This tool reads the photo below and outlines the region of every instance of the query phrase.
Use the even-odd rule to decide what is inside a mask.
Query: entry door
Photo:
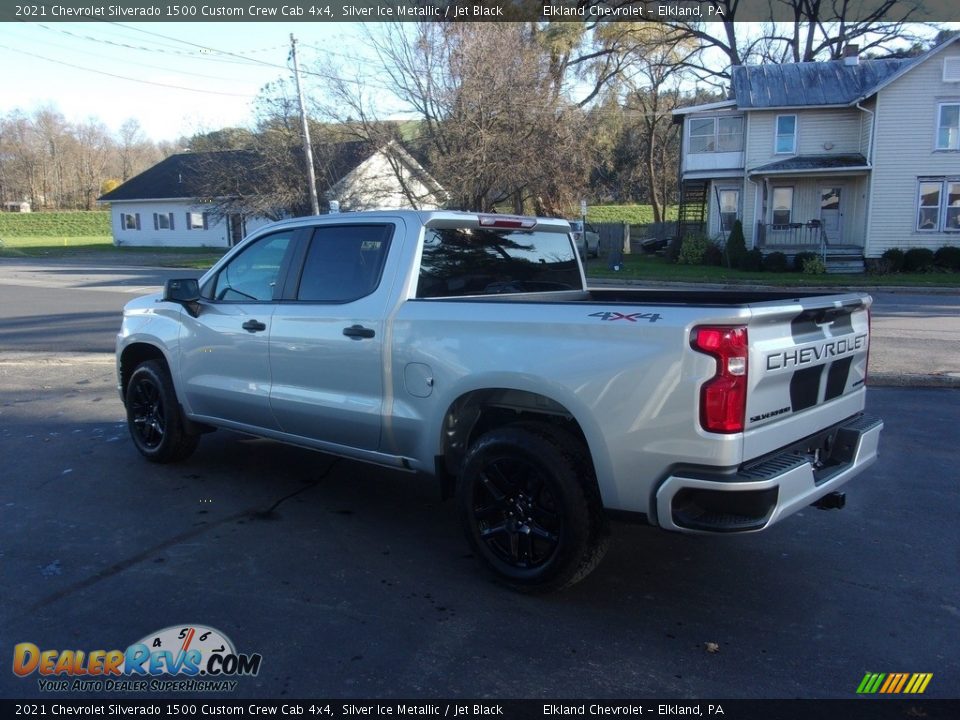
[[[838,186],[831,187],[821,187],[820,217],[822,228],[826,235],[828,241],[833,244],[839,244],[842,240],[842,187]]]
[[[391,223],[364,224],[321,225],[313,233],[297,286],[279,306],[273,318],[270,352],[272,379],[270,403],[281,430],[290,434],[358,449],[375,450],[379,448],[383,407],[383,330],[388,291],[384,267],[395,226]]]
[[[279,285],[296,230],[287,230],[260,238],[231,259],[204,288],[205,297],[195,318],[184,311],[180,339],[180,369],[187,407],[193,414],[266,429],[276,429],[277,424],[270,409],[269,398],[270,384],[269,341],[276,300],[282,289]]]

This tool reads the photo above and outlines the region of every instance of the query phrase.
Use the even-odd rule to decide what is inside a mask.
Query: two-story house
[[[839,61],[733,67],[732,74],[733,99],[675,110],[675,120],[682,123],[680,233],[704,232],[709,236],[725,240],[735,219],[742,220],[747,246],[790,254],[809,249],[824,254],[829,270],[863,270],[863,257],[878,257],[888,248],[929,247],[960,243],[960,36],[947,40],[921,56],[905,59],[860,59],[853,45]]]

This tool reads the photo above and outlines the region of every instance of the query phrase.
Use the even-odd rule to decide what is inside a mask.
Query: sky
[[[146,136],[154,141],[169,140],[227,126],[248,126],[252,119],[252,101],[264,84],[292,75],[286,68],[292,32],[297,37],[300,68],[321,58],[325,51],[349,67],[351,54],[362,48],[360,23],[269,22],[195,23],[86,23],[0,23],[0,66],[5,69],[0,102],[0,115],[17,108],[29,112],[40,106],[53,105],[72,123],[97,117],[114,133],[129,117],[138,120]]]
[[[261,88],[268,82],[292,76],[287,67],[291,32],[297,37],[301,69],[329,56],[349,73],[363,65],[371,71],[369,43],[364,42],[365,25],[377,32],[377,23],[345,22],[245,22],[219,23],[8,22],[0,24],[0,66],[5,69],[0,101],[0,115],[18,108],[28,113],[39,107],[53,106],[71,122],[99,119],[115,134],[127,119],[136,118],[149,140],[167,141],[229,126],[249,126],[253,123],[252,102]],[[305,78],[306,92],[315,91],[317,85]],[[960,23],[947,23],[942,26],[960,27]]]

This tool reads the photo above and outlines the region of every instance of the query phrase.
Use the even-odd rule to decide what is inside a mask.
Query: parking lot
[[[48,282],[1,284],[0,453],[4,463],[0,513],[0,562],[4,576],[0,624],[4,653],[22,641],[44,648],[121,649],[154,631],[176,624],[200,624],[220,629],[242,652],[263,654],[259,676],[241,679],[232,697],[695,698],[852,698],[865,672],[933,672],[926,697],[960,697],[960,576],[960,507],[954,447],[960,420],[960,392],[948,389],[873,388],[867,410],[885,418],[881,461],[849,486],[846,510],[807,510],[758,536],[700,538],[681,536],[638,525],[616,524],[611,551],[596,573],[566,593],[540,597],[517,596],[489,581],[469,554],[452,509],[427,478],[377,469],[224,431],[205,437],[197,454],[181,466],[153,466],[141,460],[127,436],[109,348],[103,329],[119,322],[119,304],[141,285],[111,283],[82,290]],[[42,697],[35,679],[0,672],[0,697]],[[69,308],[47,325],[47,303]]]

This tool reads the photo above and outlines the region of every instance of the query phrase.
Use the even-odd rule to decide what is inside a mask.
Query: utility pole
[[[300,80],[299,68],[296,51],[296,40],[292,32],[290,36],[291,44],[291,54],[294,66],[294,75],[296,82],[301,123],[303,136],[304,150],[307,167],[311,208],[313,216],[320,214],[317,192],[312,149],[303,95]]]

